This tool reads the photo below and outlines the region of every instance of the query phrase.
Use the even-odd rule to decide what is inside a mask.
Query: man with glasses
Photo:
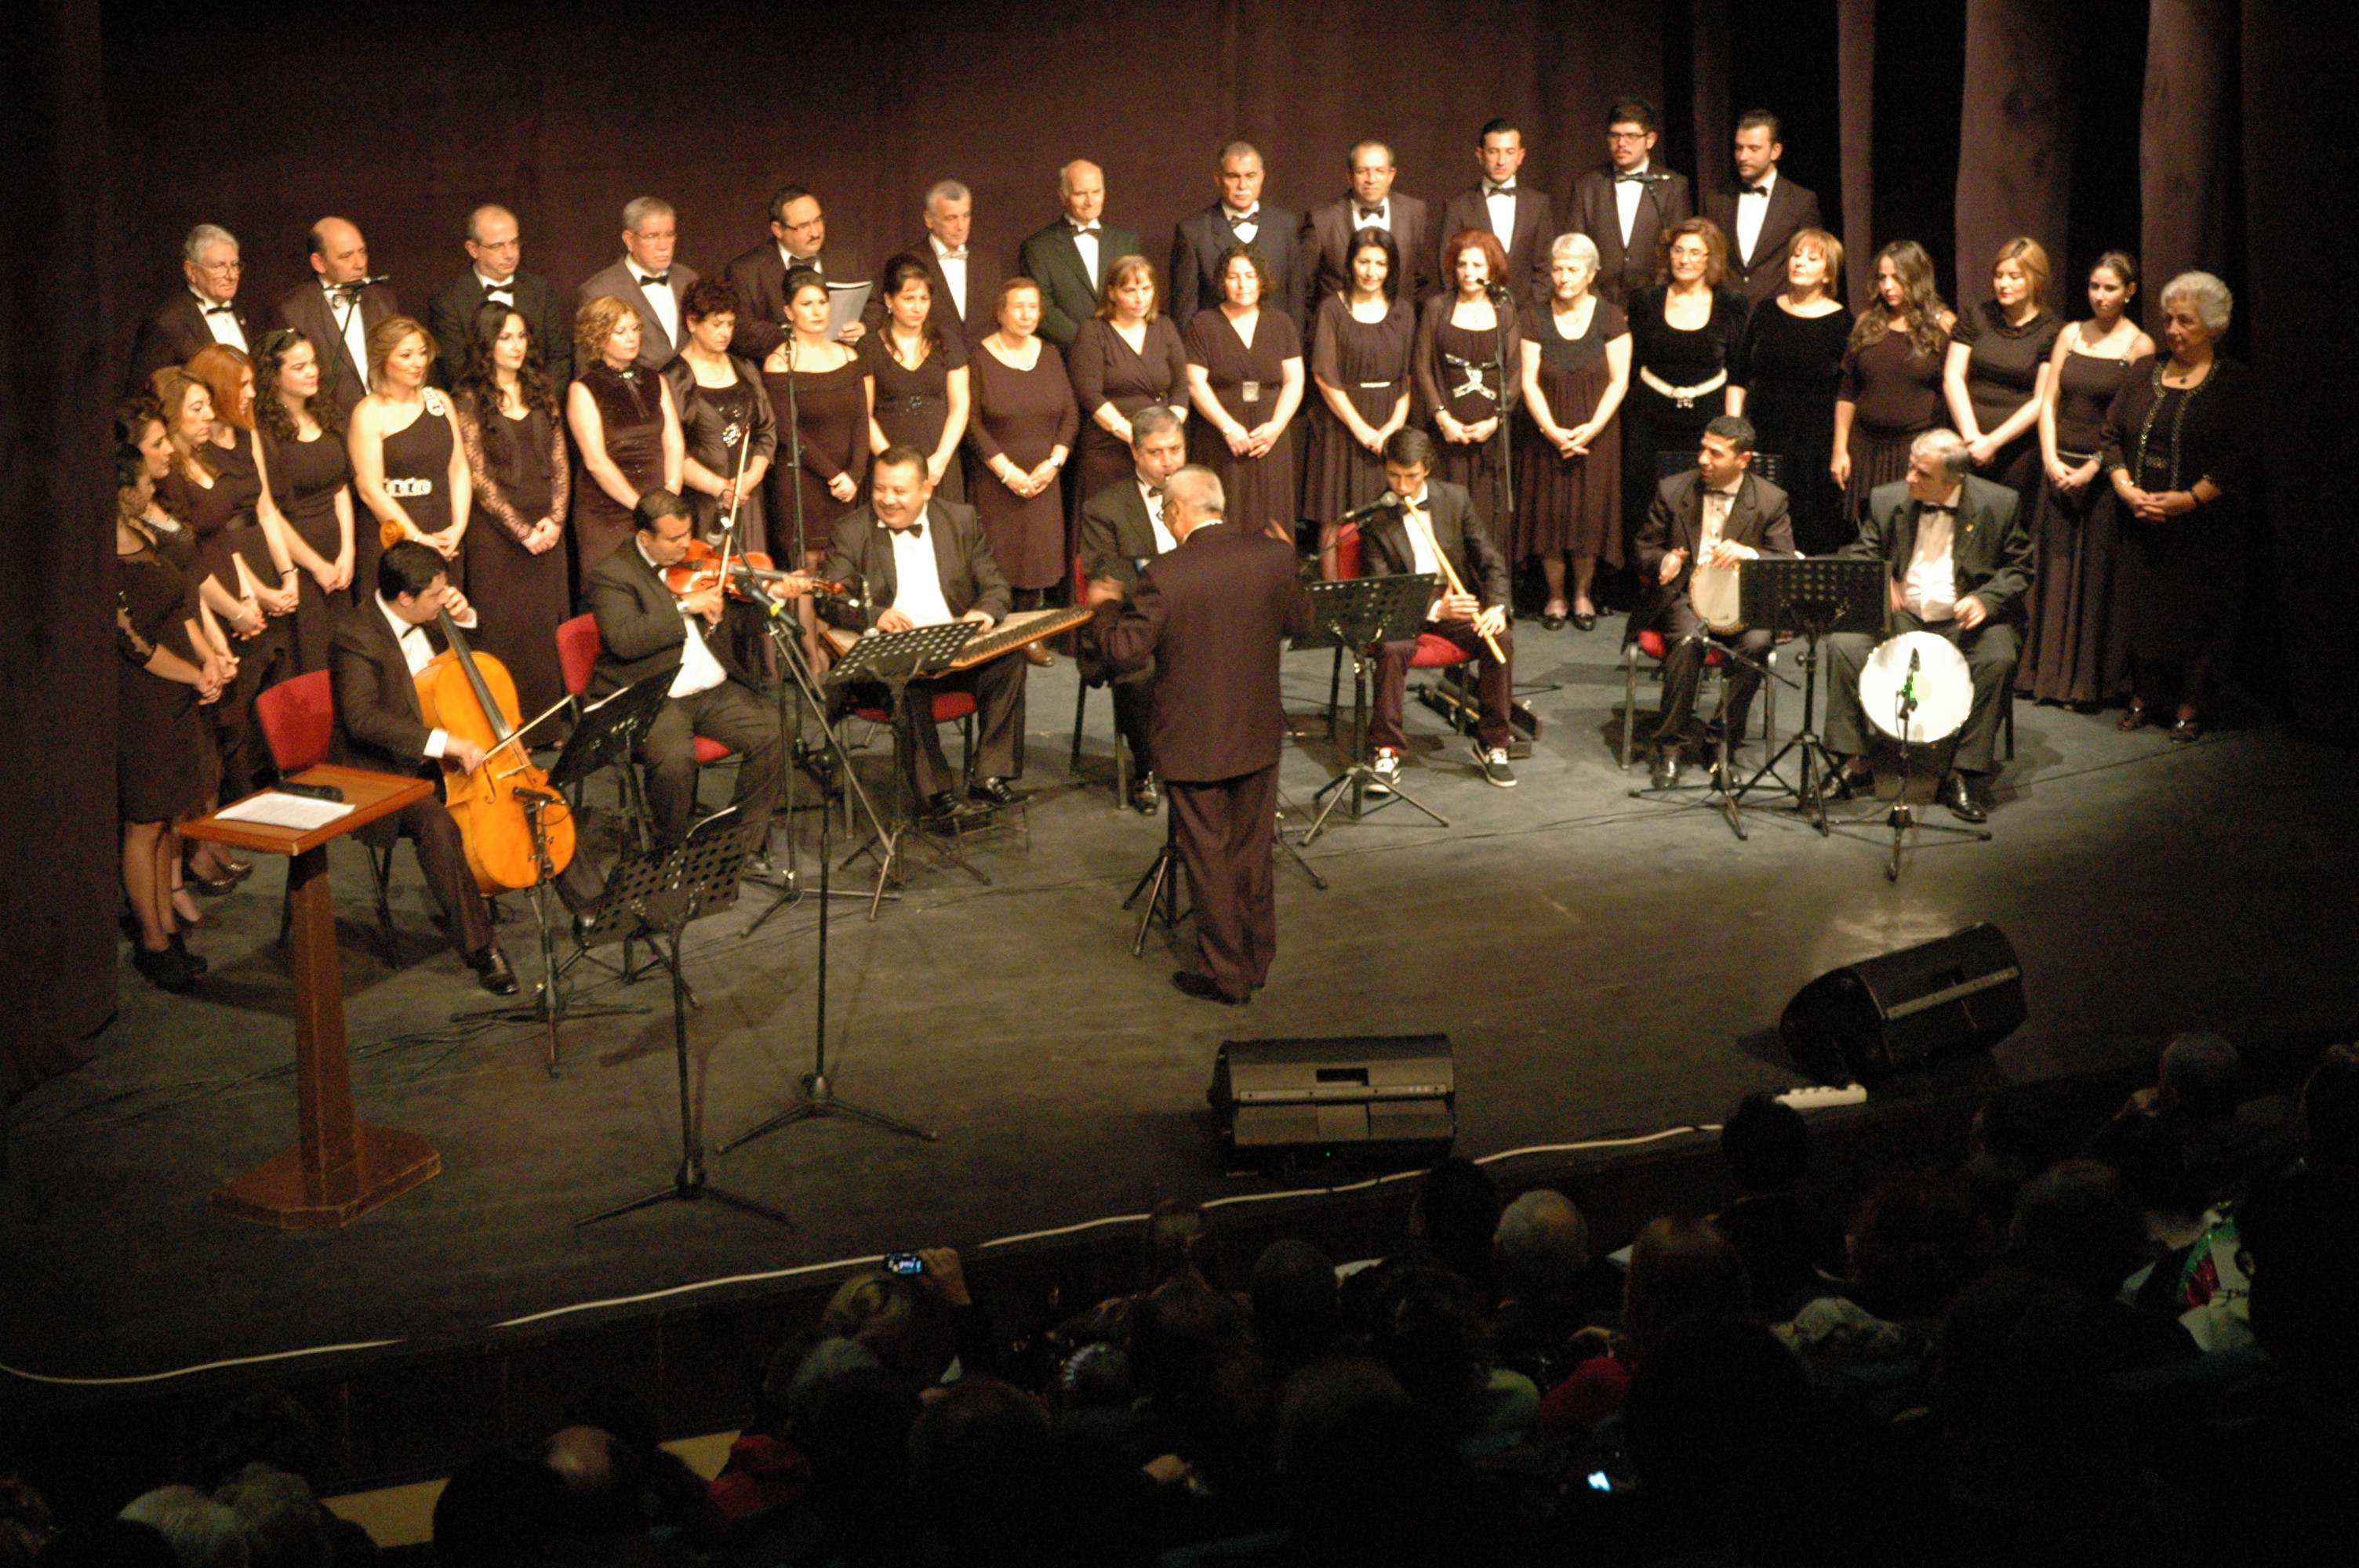
[[[1608,164],[1584,172],[1574,182],[1568,211],[1572,230],[1586,234],[1597,246],[1602,265],[1596,292],[1617,307],[1625,307],[1631,295],[1655,281],[1658,243],[1665,231],[1695,214],[1687,177],[1654,163],[1651,155],[1658,140],[1656,110],[1647,100],[1633,97],[1617,102],[1609,112],[1607,135]]]
[[[489,203],[473,210],[466,220],[464,248],[473,264],[468,271],[435,296],[429,304],[429,327],[439,347],[438,357],[444,386],[453,386],[465,363],[477,311],[485,302],[498,302],[523,317],[554,385],[560,407],[572,373],[573,347],[571,319],[560,315],[554,289],[544,276],[521,270],[520,226],[515,215],[504,207]]]
[[[642,195],[626,203],[622,211],[624,256],[579,286],[577,308],[602,297],[618,297],[632,309],[639,321],[641,348],[636,363],[644,370],[661,371],[688,341],[682,303],[700,275],[676,261],[678,222],[675,210],[666,200]]]
[[[162,366],[183,363],[208,343],[220,342],[250,353],[255,334],[237,297],[243,274],[239,243],[228,230],[209,222],[192,228],[183,245],[182,272],[187,283],[143,322],[134,351],[131,375],[139,384]]]
[[[737,295],[738,308],[732,351],[758,364],[786,338],[786,279],[792,271],[805,268],[818,273],[830,287],[860,283],[871,277],[858,252],[845,246],[830,246],[824,213],[818,198],[799,185],[786,185],[774,193],[769,204],[770,239],[730,261],[724,275]],[[842,343],[856,343],[867,330],[860,320],[849,322],[839,335]]]

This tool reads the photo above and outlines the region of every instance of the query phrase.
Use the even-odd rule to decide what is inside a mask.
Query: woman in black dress
[[[1843,251],[1839,239],[1823,230],[1804,229],[1790,243],[1785,290],[1767,305],[1751,311],[1732,369],[1728,411],[1746,417],[1755,426],[1757,452],[1780,455],[1796,544],[1805,556],[1832,555],[1855,537],[1831,475],[1836,397],[1854,318],[1832,294],[1842,273]]]
[[[2105,417],[2132,362],[2153,356],[2156,345],[2128,314],[2137,288],[2137,263],[2125,252],[2109,252],[2093,267],[2087,286],[2093,319],[2064,327],[2057,342],[2038,427],[2044,469],[2031,526],[2035,561],[2016,689],[2040,701],[2068,703],[2091,712],[2118,692],[2122,673],[2109,665],[2106,649],[2119,532],[2118,505],[2110,483],[2103,482],[2100,451]]]
[[[1067,361],[1083,425],[1069,514],[1077,520],[1080,503],[1133,472],[1131,416],[1148,406],[1168,406],[1186,425],[1188,411],[1187,352],[1178,328],[1160,310],[1161,287],[1153,265],[1141,255],[1117,256],[1106,272],[1097,313],[1080,325]]]
[[[1440,458],[1433,477],[1468,488],[1476,512],[1503,550],[1507,543],[1509,519],[1498,514],[1497,480],[1503,424],[1516,404],[1522,361],[1522,332],[1512,294],[1491,297],[1491,286],[1506,283],[1506,253],[1490,230],[1469,228],[1451,236],[1441,251],[1441,268],[1450,287],[1423,302],[1414,359],[1419,403],[1439,438]]]
[[[931,319],[931,276],[922,262],[906,255],[889,263],[884,278],[886,318],[881,330],[862,339],[859,351],[875,388],[869,438],[872,458],[895,444],[906,444],[927,455],[927,470],[940,499],[962,504],[967,503],[966,475],[959,455],[971,414],[971,373],[967,346],[959,333],[944,333]]]
[[[1855,535],[1874,489],[1906,479],[1910,444],[1944,417],[1942,380],[1954,318],[1937,292],[1930,256],[1914,241],[1897,241],[1884,246],[1875,258],[1878,301],[1862,311],[1854,324],[1837,389],[1831,479],[1844,491],[1846,524]]]
[[[2117,638],[2127,660],[2134,695],[2119,727],[2127,731],[2147,723],[2150,711],[2176,696],[2173,741],[2196,741],[2214,665],[2233,637],[2244,568],[2243,497],[2253,469],[2256,387],[2243,365],[2216,357],[2214,342],[2229,325],[2234,300],[2225,284],[2211,274],[2189,271],[2172,278],[2160,294],[2168,353],[2131,363],[2107,414],[2101,457],[2122,513],[2114,610]]]
[[[1198,312],[1182,335],[1188,352],[1190,398],[1201,418],[1189,421],[1190,461],[1211,468],[1223,481],[1227,522],[1265,531],[1291,544],[1299,513],[1295,419],[1304,396],[1306,382],[1299,332],[1279,308],[1264,308],[1271,285],[1268,264],[1256,247],[1236,243],[1224,251],[1214,271],[1222,290],[1218,308]]]
[[[2021,516],[2029,519],[2042,478],[2037,425],[2051,372],[2051,360],[2062,322],[2043,302],[2050,267],[2045,249],[2027,237],[2006,241],[1994,261],[1993,298],[1958,319],[1945,360],[1945,399],[1959,433],[1966,439],[1976,472],[2017,492]]]
[[[976,470],[970,477],[981,522],[994,555],[1015,592],[1015,609],[1038,608],[1047,591],[1066,581],[1071,568],[1060,478],[1078,433],[1080,416],[1061,356],[1038,331],[1041,293],[1035,281],[1018,275],[1002,284],[996,311],[997,330],[982,340],[974,359],[974,414],[968,438]],[[1045,643],[1034,643],[1025,652],[1036,665],[1053,662]]]
[[[643,325],[633,308],[616,297],[602,296],[582,305],[574,321],[576,363],[586,367],[567,392],[567,422],[583,469],[584,483],[571,501],[571,524],[575,570],[582,579],[633,535],[633,511],[641,493],[658,488],[679,492],[683,485],[685,442],[678,407],[661,376],[636,364]]]
[[[784,445],[799,441],[800,467],[779,463],[773,470],[770,508],[779,554],[790,554],[799,526],[808,566],[815,566],[827,550],[836,521],[861,504],[867,470],[875,383],[858,350],[826,337],[830,297],[818,273],[798,268],[785,282],[789,331],[766,358],[761,370]]]
[[[1338,573],[1334,549],[1341,516],[1386,492],[1382,453],[1384,443],[1409,419],[1418,320],[1416,307],[1398,291],[1403,265],[1391,234],[1371,226],[1353,235],[1347,264],[1348,285],[1318,305],[1310,369],[1318,395],[1311,416],[1308,485],[1303,509],[1317,524],[1321,576],[1332,579]]]
[[[1722,229],[1709,219],[1690,218],[1668,228],[1658,244],[1658,282],[1635,292],[1628,300],[1628,323],[1633,341],[1634,378],[1624,409],[1623,522],[1628,546],[1643,525],[1659,484],[1666,452],[1685,463],[1697,452],[1705,425],[1726,409],[1730,366],[1745,325],[1747,309],[1744,295],[1725,286],[1727,243]]]
[[[556,648],[557,627],[567,616],[571,603],[564,528],[571,492],[570,461],[553,384],[525,316],[505,304],[491,300],[478,308],[462,368],[453,390],[461,440],[472,478],[478,522],[466,536],[467,595],[479,619],[474,645],[503,662],[516,686],[521,719],[530,719],[562,699],[566,693]]]
[[[291,620],[291,675],[324,669],[335,606],[349,600],[355,567],[355,524],[343,411],[332,398],[320,397],[320,363],[316,347],[299,329],[282,328],[264,335],[257,345],[258,381],[266,390],[257,406],[257,425],[266,457],[272,493],[297,572],[298,604]]]
[[[368,335],[371,393],[352,412],[348,442],[356,489],[372,519],[363,526],[356,556],[354,596],[364,605],[376,593],[375,570],[386,524],[397,524],[403,538],[426,544],[444,557],[452,586],[463,588],[464,558],[462,553],[472,514],[472,480],[449,397],[426,383],[434,355],[432,341],[422,325],[404,316],[382,320]]]
[[[1624,312],[1592,292],[1602,267],[1598,249],[1586,234],[1559,235],[1550,248],[1550,296],[1522,344],[1522,387],[1532,425],[1524,449],[1513,560],[1539,557],[1549,589],[1542,620],[1545,630],[1560,630],[1569,618],[1581,632],[1593,630],[1597,613],[1591,591],[1598,559],[1621,565],[1621,455],[1613,425],[1628,390],[1633,346]],[[1567,564],[1572,579],[1568,603]]]
[[[704,278],[690,288],[680,304],[689,341],[663,369],[684,432],[683,490],[699,536],[717,541],[724,520],[734,517],[737,548],[765,552],[770,547],[763,504],[766,476],[774,462],[777,438],[775,416],[757,369],[730,352],[736,325],[736,293],[724,278]]]
[[[202,654],[192,546],[183,531],[163,532],[147,519],[155,505],[153,451],[161,444],[162,417],[153,403],[138,398],[116,414],[116,589],[114,613],[121,664],[116,703],[116,776],[124,891],[139,929],[132,960],[140,972],[166,990],[186,990],[206,965],[188,950],[172,894],[180,849],[174,825],[203,811],[210,792],[200,706],[217,701],[223,684],[216,665]]]

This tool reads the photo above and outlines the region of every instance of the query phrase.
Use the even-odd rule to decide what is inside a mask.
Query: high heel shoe
[[[173,994],[184,993],[193,988],[197,975],[189,959],[170,948],[159,951],[147,949],[143,946],[133,948],[133,961],[136,968],[159,989]]]
[[[2179,717],[2171,726],[2168,733],[2169,741],[2178,744],[2190,744],[2200,739],[2202,731],[2200,720],[2195,716]]]
[[[192,975],[201,975],[208,971],[210,963],[201,956],[193,954],[187,946],[185,934],[176,931],[169,938],[170,950],[178,955],[190,968]]]
[[[2117,721],[2116,729],[2125,733],[2134,731],[2145,726],[2147,720],[2147,708],[2143,703],[2133,701]]]

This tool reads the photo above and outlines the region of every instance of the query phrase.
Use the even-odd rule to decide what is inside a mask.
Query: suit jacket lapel
[[[1122,493],[1123,531],[1128,539],[1117,541],[1138,546],[1125,550],[1124,554],[1133,557],[1153,557],[1159,553],[1150,514],[1134,473],[1125,476]]]

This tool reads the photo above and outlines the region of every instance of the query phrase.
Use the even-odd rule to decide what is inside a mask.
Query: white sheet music
[[[825,335],[832,341],[839,337],[844,328],[860,319],[867,303],[873,287],[872,282],[828,283],[830,311]]]
[[[286,827],[299,832],[310,832],[352,814],[355,808],[351,803],[324,801],[267,790],[217,812],[217,819]]]

